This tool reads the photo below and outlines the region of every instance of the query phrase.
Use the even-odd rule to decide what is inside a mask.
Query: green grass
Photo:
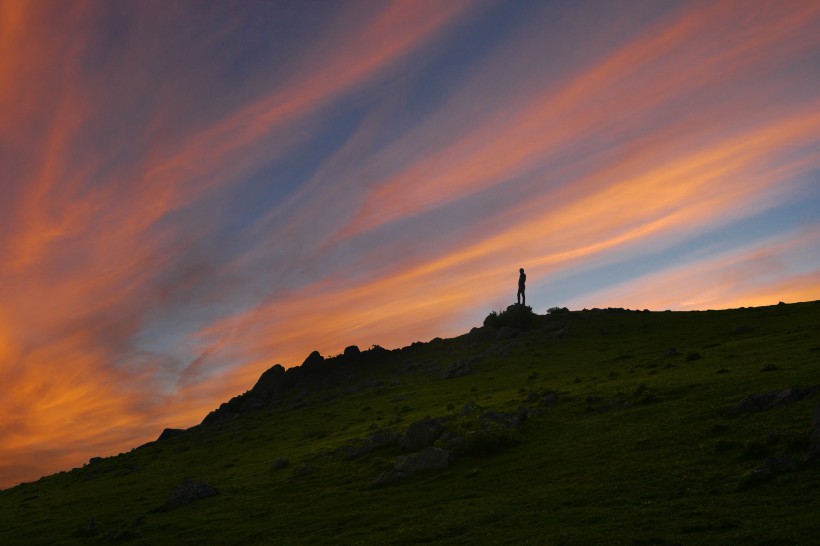
[[[583,312],[543,317],[541,322],[564,324],[566,336],[539,328],[507,341],[464,336],[390,352],[379,362],[355,370],[356,379],[312,390],[297,410],[291,398],[223,425],[207,428],[0,492],[0,544],[357,544],[812,544],[820,534],[820,466],[804,465],[812,410],[820,395],[761,413],[730,416],[727,411],[748,394],[820,384],[820,302],[808,303],[712,312]],[[417,474],[388,486],[372,487],[376,475],[391,468],[398,452],[387,446],[350,462],[334,453],[338,446],[371,433],[372,423],[399,431],[425,416],[455,415],[470,400],[489,410],[516,412],[521,405],[536,407],[527,397],[532,392],[557,392],[557,403],[544,408],[543,414],[522,424],[503,448],[458,457],[448,469]],[[217,488],[221,494],[168,512],[156,511],[186,475]],[[747,482],[747,477],[767,456],[788,454],[801,464],[798,469],[759,483]],[[479,354],[471,375],[443,380],[440,367]],[[438,368],[399,371],[404,364],[438,361]],[[371,379],[384,385],[345,395],[345,390]],[[97,522],[96,536],[80,536],[90,518]],[[289,458],[288,468],[270,470],[278,457]],[[768,435],[777,430],[781,438],[774,444]],[[664,356],[671,346],[677,354]]]

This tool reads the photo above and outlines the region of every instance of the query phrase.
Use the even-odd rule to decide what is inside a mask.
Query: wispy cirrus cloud
[[[221,86],[221,75],[202,58],[226,45],[240,51],[236,39],[250,15],[222,12],[214,6],[192,15],[189,4],[118,6],[97,3],[59,4],[17,2],[2,5],[0,63],[6,76],[0,84],[0,104],[7,113],[0,122],[4,179],[0,245],[6,257],[0,267],[0,296],[2,300],[0,368],[5,387],[0,410],[5,417],[0,426],[1,484],[78,464],[91,453],[125,449],[156,434],[162,423],[191,420],[219,398],[188,398],[173,387],[177,374],[196,358],[198,347],[185,347],[185,328],[174,333],[179,344],[172,355],[151,352],[142,346],[145,331],[158,316],[174,316],[193,326],[230,302],[233,275],[227,254],[207,243],[231,214],[212,201],[238,185],[247,174],[279,158],[304,137],[321,110],[380,74],[464,14],[467,3],[454,2],[442,9],[431,4],[401,2],[344,8],[322,18],[324,36],[313,49],[290,44],[295,68],[258,89],[236,88],[235,95],[209,96],[208,85]],[[192,27],[173,33],[179,17],[187,17]],[[238,59],[216,55],[214,61],[233,64]],[[192,112],[190,104],[202,107],[210,100],[213,108]],[[215,215],[204,222],[192,208]],[[301,119],[309,125],[294,128]]]
[[[402,1],[329,5],[310,10],[302,3],[230,5],[13,2],[0,5],[0,160],[4,173],[0,211],[0,377],[5,387],[0,403],[0,484],[10,484],[151,440],[164,426],[191,426],[220,402],[248,388],[275,361],[294,366],[312,349],[333,354],[349,344],[394,346],[439,335],[457,334],[511,300],[518,266],[530,273],[530,301],[538,309],[565,302],[652,308],[744,305],[817,296],[817,263],[810,258],[817,231],[802,231],[789,219],[817,200],[818,105],[816,95],[819,10],[815,2],[769,3],[596,4],[565,7],[545,4]],[[703,239],[756,219],[771,226],[766,236],[748,235],[704,255],[693,250]],[[596,272],[647,263],[634,283]]]

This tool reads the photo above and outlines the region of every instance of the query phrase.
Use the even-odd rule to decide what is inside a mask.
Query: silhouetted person
[[[526,298],[525,297],[525,289],[526,275],[523,268],[521,268],[519,277],[518,286],[517,299],[517,303],[520,304],[525,305]]]

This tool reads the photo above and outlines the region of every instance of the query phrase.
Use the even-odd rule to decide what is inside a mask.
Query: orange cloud
[[[391,128],[392,116],[405,103],[382,101],[321,164],[310,165],[308,179],[246,231],[231,225],[245,210],[230,211],[231,198],[249,175],[287,158],[323,126],[335,105],[373,98],[364,91],[390,74],[413,78],[421,49],[481,9],[470,2],[382,2],[372,14],[357,4],[344,5],[316,40],[295,51],[287,68],[211,110],[191,106],[193,121],[183,116],[188,100],[215,98],[195,93],[219,76],[192,71],[155,76],[164,41],[140,26],[92,70],[99,4],[0,3],[0,159],[9,163],[0,204],[0,302],[0,377],[5,387],[0,407],[0,487],[152,440],[164,426],[190,426],[221,402],[251,386],[261,371],[273,364],[297,365],[312,348],[332,355],[348,344],[397,346],[436,335],[455,335],[512,299],[517,268],[526,265],[532,283],[585,266],[631,257],[792,199],[801,177],[815,168],[820,104],[791,80],[768,77],[794,59],[805,60],[819,45],[817,2],[770,5],[726,2],[683,6],[629,37],[603,41],[610,49],[592,52],[562,80],[505,70],[509,52],[531,61],[543,45],[538,21],[511,36],[504,53],[474,63],[429,114]],[[816,266],[766,275],[766,265],[816,247],[813,234],[801,242],[765,242],[737,254],[666,271],[590,296],[590,305],[694,307],[763,302],[779,290],[782,298],[817,298]],[[737,273],[747,267],[758,273],[747,283]],[[159,25],[164,16],[134,10]],[[535,61],[512,65],[538,71]],[[237,32],[229,20],[222,31]]]
[[[316,115],[325,106],[373,78],[466,13],[467,2],[450,2],[446,6],[405,1],[380,5],[372,16],[352,5],[326,28],[329,38],[289,81],[274,84],[255,100],[217,115],[206,114],[189,127],[168,126],[175,104],[164,104],[131,129],[126,150],[105,139],[105,130],[123,132],[120,126],[142,98],[128,92],[152,93],[149,67],[163,51],[154,41],[122,55],[132,66],[111,66],[104,85],[90,74],[87,57],[93,48],[101,6],[90,3],[64,5],[18,2],[0,4],[0,108],[0,144],[16,156],[4,180],[3,227],[0,244],[6,258],[0,268],[0,376],[4,381],[4,395],[0,399],[0,460],[13,462],[0,466],[0,486],[79,464],[90,456],[117,452],[154,438],[164,424],[181,426],[201,417],[238,382],[230,377],[215,384],[189,385],[175,392],[171,381],[185,364],[164,355],[142,354],[133,342],[151,316],[167,302],[202,282],[196,271],[175,271],[180,247],[209,233],[191,235],[170,216],[216,192],[226,190],[245,174],[288,150],[270,150],[271,143],[293,142],[293,122]],[[144,79],[145,89],[117,85],[130,80]],[[174,281],[170,291],[159,286],[168,275]],[[199,302],[203,306],[226,295],[215,294]],[[186,98],[171,94],[166,101]],[[107,150],[121,159],[105,156]],[[160,15],[151,24],[163,23]]]
[[[785,263],[810,255],[820,241],[820,228],[814,226],[795,236],[774,238],[738,249],[734,249],[704,258],[691,260],[668,269],[652,272],[638,278],[600,292],[592,293],[574,303],[578,306],[619,307],[628,306],[632,308],[697,310],[772,305],[782,301],[791,303],[816,300],[820,294],[820,268],[810,262],[800,271],[783,274],[791,270]]]
[[[652,124],[657,107],[705,89],[715,89],[738,80],[748,71],[759,70],[761,64],[781,62],[797,49],[808,50],[820,42],[814,30],[820,14],[820,8],[812,2],[795,5],[793,10],[758,13],[746,25],[736,22],[737,4],[732,1],[687,7],[671,21],[664,20],[557,90],[535,95],[515,106],[506,106],[500,114],[487,113],[485,122],[453,142],[435,142],[420,160],[379,184],[362,205],[358,214],[339,236],[348,237],[443,205],[522,175],[573,147],[581,147],[583,139],[595,138],[595,132],[627,129],[636,124],[629,117]],[[459,100],[469,101],[469,88]],[[424,126],[425,135],[437,133]],[[664,145],[668,143],[654,135]]]

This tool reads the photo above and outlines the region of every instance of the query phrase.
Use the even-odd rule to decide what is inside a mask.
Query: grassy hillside
[[[217,412],[206,425],[76,469],[0,492],[0,544],[421,544],[816,544],[820,533],[820,463],[807,463],[812,413],[820,394],[787,388],[820,385],[820,302],[710,312],[643,312],[596,310],[538,316],[530,323],[509,313],[487,319],[488,326],[463,336],[390,351],[373,350],[312,363],[303,375],[281,376],[278,392],[259,404],[249,392]],[[434,445],[450,455],[448,467],[391,475],[408,427],[424,418],[437,435]],[[172,509],[168,497],[187,477],[211,487],[219,493]],[[779,397],[753,399],[736,408],[747,395],[787,391]],[[500,329],[505,320],[531,329],[523,331]]]

